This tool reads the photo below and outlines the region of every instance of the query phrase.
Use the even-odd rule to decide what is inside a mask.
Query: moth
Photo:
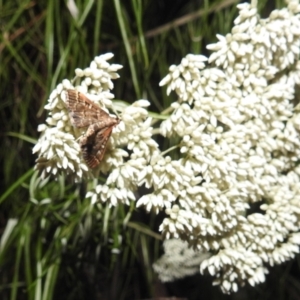
[[[83,94],[75,90],[70,89],[66,91],[66,105],[70,116],[71,122],[74,127],[80,128],[87,127],[87,130],[80,140],[80,145],[83,157],[88,167],[93,168],[99,165],[105,153],[109,138],[111,135],[113,128],[120,123],[120,119],[111,117],[111,116]]]

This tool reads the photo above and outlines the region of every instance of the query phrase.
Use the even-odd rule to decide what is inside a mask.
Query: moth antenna
[[[81,141],[81,138],[85,135],[83,134],[82,134],[74,141],[79,142],[80,139]]]

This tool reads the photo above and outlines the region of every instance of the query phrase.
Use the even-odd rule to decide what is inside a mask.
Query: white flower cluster
[[[91,62],[90,67],[83,70],[79,69],[75,70],[76,76],[73,84],[69,80],[65,80],[54,89],[49,98],[45,108],[49,113],[46,123],[39,126],[38,130],[42,133],[37,143],[33,149],[33,153],[38,153],[38,158],[35,168],[40,171],[43,177],[54,175],[65,174],[74,178],[75,181],[80,181],[82,177],[90,175],[88,169],[81,156],[81,151],[77,140],[84,131],[75,128],[71,125],[69,115],[65,103],[65,90],[75,88],[83,93],[88,94],[90,99],[94,101],[100,101],[111,108],[113,95],[109,92],[113,87],[112,79],[119,78],[117,72],[122,66],[115,64],[110,64],[106,61],[113,57],[113,54],[109,53],[97,57]]]
[[[72,87],[71,83],[65,79],[63,83],[58,85],[56,89],[52,92],[46,105],[45,109],[49,110],[49,115],[45,122],[48,123],[39,125],[38,130],[42,133],[37,143],[33,149],[33,153],[38,153],[35,169],[41,173],[42,178],[45,178],[51,175],[57,176],[61,174],[65,174],[73,177],[75,181],[79,181],[80,178],[88,174],[88,169],[80,157],[80,148],[72,131],[76,132],[71,126],[68,114],[67,109],[62,98],[64,91]]]
[[[214,255],[202,262],[200,269],[201,273],[207,272],[216,277],[215,284],[219,284],[224,293],[236,291],[239,285],[247,283],[254,285],[264,281],[268,265],[279,264],[292,258],[299,252],[300,240],[300,168],[296,165],[300,157],[300,105],[294,107],[295,91],[296,85],[300,83],[299,55],[300,39],[300,6],[298,1],[290,0],[286,8],[273,11],[268,19],[261,19],[257,12],[255,1],[238,5],[239,14],[231,33],[224,37],[218,36],[219,42],[207,48],[214,51],[208,59],[202,56],[190,54],[183,58],[179,66],[171,66],[168,74],[159,85],[167,85],[167,92],[175,91],[179,100],[172,104],[173,113],[161,126],[161,134],[167,137],[175,136],[180,140],[179,145],[183,158],[179,161],[169,161],[170,165],[179,163],[181,170],[175,169],[172,183],[164,184],[164,189],[172,193],[167,197],[172,204],[164,203],[168,216],[161,225],[160,229],[166,238],[178,238],[188,242],[189,246],[201,251],[213,251]],[[153,181],[154,177],[148,176],[147,183]],[[147,205],[154,200],[150,199],[143,204]],[[162,175],[156,182],[163,182]]]
[[[151,158],[159,153],[158,145],[152,138],[151,119],[146,108],[151,104],[146,100],[139,100],[128,106],[116,103],[113,107],[111,99],[115,96],[110,92],[113,87],[112,79],[118,78],[117,70],[122,66],[114,64],[110,65],[107,61],[114,55],[109,53],[97,57],[92,61],[90,67],[83,70],[76,69],[76,77],[72,83],[68,80],[64,80],[51,94],[45,109],[50,110],[46,123],[39,126],[39,130],[43,133],[34,148],[32,153],[39,153],[36,168],[44,176],[65,174],[79,181],[90,176],[90,172],[82,158],[81,151],[78,141],[81,135],[85,133],[86,128],[81,129],[75,128],[71,125],[69,115],[65,103],[65,91],[69,89],[76,89],[85,94],[93,101],[102,103],[107,107],[116,109],[121,112],[121,122],[114,130],[110,139],[103,159],[98,169],[104,174],[109,173],[105,183],[96,185],[94,189],[88,191],[86,197],[91,198],[92,204],[98,201],[107,202],[114,206],[120,203],[127,204],[135,199],[135,193],[139,185],[139,175],[145,168]]]

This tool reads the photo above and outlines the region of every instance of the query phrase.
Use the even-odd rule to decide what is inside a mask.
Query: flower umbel
[[[79,146],[76,140],[83,134],[84,130],[75,128],[71,125],[69,116],[66,105],[66,90],[75,88],[83,93],[89,93],[92,101],[100,101],[110,107],[113,96],[110,91],[113,87],[112,79],[118,78],[117,70],[122,67],[119,65],[111,65],[107,62],[113,55],[108,53],[104,55],[96,57],[91,63],[90,67],[84,70],[76,69],[76,77],[73,84],[68,80],[64,80],[51,94],[45,109],[49,110],[49,115],[46,121],[47,125],[40,126],[39,130],[43,132],[41,137],[33,150],[33,153],[38,153],[39,157],[37,160],[36,169],[40,170],[45,178],[49,174],[56,175],[60,173],[64,173],[68,175],[72,175],[77,182],[84,176],[88,175],[88,168],[82,160]]]
[[[236,291],[238,286],[247,283],[254,285],[264,281],[268,265],[279,264],[292,258],[299,252],[300,206],[300,182],[298,162],[300,155],[299,104],[294,108],[295,88],[299,83],[300,9],[299,1],[288,1],[288,7],[272,12],[268,19],[261,19],[257,12],[256,4],[254,0],[251,4],[246,3],[238,5],[239,15],[231,32],[225,37],[218,35],[219,42],[207,47],[213,52],[209,58],[189,54],[184,58],[179,66],[171,66],[168,75],[161,81],[160,85],[167,85],[167,92],[175,91],[179,101],[172,103],[173,113],[161,126],[161,134],[167,137],[175,136],[180,139],[180,150],[183,156],[182,167],[189,170],[190,176],[202,179],[194,184],[188,180],[186,185],[180,185],[174,193],[176,200],[171,197],[171,207],[165,204],[167,216],[159,228],[166,238],[177,238],[185,241],[197,251],[213,251],[215,254],[201,263],[200,273],[206,272],[216,277],[215,284],[219,284],[225,293]],[[259,211],[249,212],[254,203],[261,203]],[[156,269],[161,278],[165,278],[164,272],[156,265]],[[163,188],[174,191],[174,183],[170,183]],[[150,198],[147,202],[142,197],[145,206],[155,202]],[[151,176],[147,175],[147,182],[151,187]],[[162,180],[156,180],[161,184]]]
[[[128,106],[112,102],[112,79],[118,78],[119,65],[111,65],[106,61],[113,56],[109,54],[96,57],[89,68],[83,70],[77,69],[75,81],[65,80],[53,91],[45,108],[50,112],[45,124],[38,127],[42,134],[33,151],[39,154],[36,167],[45,176],[63,173],[74,177],[78,181],[88,177],[89,171],[81,157],[77,139],[86,131],[72,127],[64,102],[64,90],[75,89],[85,94],[92,100],[120,113],[121,121],[114,129],[108,144],[108,149],[98,169],[108,177],[85,194],[93,202],[107,202],[111,205],[126,204],[137,200],[136,207],[143,207],[154,212],[165,211],[167,216],[159,227],[165,239],[177,239],[176,246],[167,248],[172,242],[166,242],[167,255],[154,265],[162,280],[170,280],[192,274],[196,269],[215,277],[223,292],[230,293],[246,283],[253,285],[264,282],[268,265],[279,264],[292,258],[299,252],[300,238],[300,168],[298,163],[300,155],[300,105],[295,103],[295,89],[300,81],[299,49],[300,45],[300,6],[297,0],[289,0],[286,8],[272,12],[266,20],[258,15],[255,1],[238,5],[239,13],[231,32],[224,37],[218,34],[218,43],[207,46],[212,52],[209,58],[199,55],[188,54],[178,66],[171,66],[168,74],[159,85],[167,85],[167,93],[175,92],[177,100],[171,105],[171,114],[158,126],[158,120],[149,116],[147,100],[139,100]],[[180,141],[168,149],[161,149],[153,136],[158,133],[166,139]],[[163,268],[171,262],[167,259],[172,256],[172,250],[175,258],[172,262],[171,274],[167,279]],[[179,149],[179,159],[172,159],[172,151]]]

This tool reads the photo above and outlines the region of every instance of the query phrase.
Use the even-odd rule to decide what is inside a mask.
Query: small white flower
[[[92,205],[99,201],[104,203],[108,202],[110,206],[115,206],[122,203],[125,204],[129,205],[129,200],[134,201],[135,199],[134,193],[129,190],[124,188],[118,189],[120,188],[110,187],[107,185],[97,185],[94,191],[89,191],[86,196],[87,198],[91,198]]]
[[[137,207],[144,206],[147,211],[149,211],[153,210],[156,214],[161,210],[165,208],[170,208],[171,204],[176,198],[169,190],[165,189],[163,189],[155,191],[155,193],[149,194],[143,196],[138,200],[136,205]]]

